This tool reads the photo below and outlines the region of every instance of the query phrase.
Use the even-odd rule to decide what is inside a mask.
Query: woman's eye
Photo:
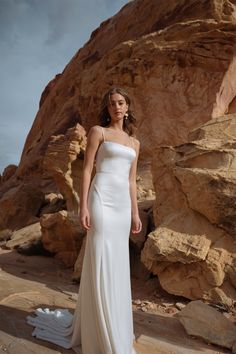
[[[123,106],[125,103],[122,101],[120,102],[115,103],[117,102],[111,102],[110,105],[111,107],[115,107],[117,103],[119,106]]]

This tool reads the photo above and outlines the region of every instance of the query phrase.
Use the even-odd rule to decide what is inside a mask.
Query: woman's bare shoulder
[[[132,136],[135,146],[139,148],[140,146],[140,142],[137,138],[133,137]]]
[[[96,138],[100,138],[101,134],[101,131],[102,127],[98,125],[96,125],[92,126],[89,130],[88,135],[88,137],[94,138],[98,137]]]
[[[96,125],[92,126],[89,130],[89,131],[94,132],[100,132],[102,128],[100,125]]]

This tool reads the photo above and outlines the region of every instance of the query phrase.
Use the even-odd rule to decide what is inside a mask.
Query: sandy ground
[[[55,345],[34,338],[31,334],[33,328],[27,324],[25,320],[27,315],[32,313],[37,307],[62,308],[68,308],[72,313],[75,307],[79,285],[72,282],[72,269],[67,269],[54,258],[39,256],[24,256],[14,251],[0,249],[0,280],[1,284],[0,295],[0,353],[20,354],[33,353],[38,354],[75,353],[71,350],[65,350]],[[134,327],[136,339],[134,345],[138,354],[185,354],[206,353],[210,354],[223,353],[230,353],[230,351],[211,345],[206,344],[202,340],[188,336],[175,315],[179,311],[174,304],[179,301],[183,303],[187,300],[168,295],[156,287],[157,282],[154,277],[147,282],[131,278],[133,305]]]

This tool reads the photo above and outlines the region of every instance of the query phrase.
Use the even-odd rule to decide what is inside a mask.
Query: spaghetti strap
[[[103,141],[105,141],[105,135],[103,127],[101,127],[102,131]]]

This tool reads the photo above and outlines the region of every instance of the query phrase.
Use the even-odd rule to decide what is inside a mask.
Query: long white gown
[[[87,234],[86,244],[77,303],[73,316],[68,310],[60,309],[53,311],[46,309],[39,309],[35,310],[36,317],[28,316],[26,321],[35,327],[32,335],[58,345],[64,348],[72,348],[76,353],[83,354],[136,354],[133,344],[134,338],[130,275],[129,252],[129,236],[131,224],[131,202],[129,190],[129,173],[131,165],[136,155],[135,148],[112,141],[105,141],[104,130],[103,128],[103,141],[98,148],[96,156],[96,173],[92,180],[88,195],[88,206],[91,218],[91,227]]]

